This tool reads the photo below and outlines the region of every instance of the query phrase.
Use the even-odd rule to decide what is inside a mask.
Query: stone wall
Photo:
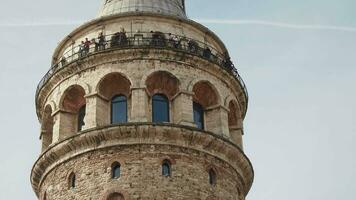
[[[136,145],[124,146],[125,145],[83,154],[60,165],[54,170],[49,173],[42,184],[41,194],[46,193],[47,199],[64,200],[74,199],[83,200],[96,200],[105,199],[110,193],[115,191],[124,195],[125,199],[136,200],[163,200],[170,199],[175,200],[200,199],[204,200],[211,196],[215,196],[214,200],[238,200],[243,199],[242,194],[239,198],[239,192],[240,188],[236,172],[233,168],[226,163],[207,154],[200,152],[179,147],[164,145]],[[166,177],[162,176],[161,167],[163,159],[167,159],[171,161],[172,172],[171,177]],[[118,179],[111,179],[111,164],[116,161],[121,164],[121,177]],[[217,172],[217,181],[216,185],[210,185],[208,172],[210,168],[214,168]],[[68,187],[68,173],[74,172],[76,176],[76,187],[72,189]]]

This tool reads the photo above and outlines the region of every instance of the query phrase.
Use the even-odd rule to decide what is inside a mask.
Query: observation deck
[[[103,35],[104,40],[102,42],[96,41],[91,41],[89,46],[85,47],[81,44],[81,45],[74,46],[69,50],[63,53],[61,57],[56,59],[56,61],[38,84],[36,92],[36,105],[39,106],[38,103],[37,98],[41,90],[44,86],[51,78],[55,74],[59,71],[65,68],[72,63],[91,56],[110,51],[115,50],[140,49],[156,49],[171,50],[199,57],[215,64],[235,78],[244,92],[246,105],[247,107],[248,99],[248,92],[245,84],[234,65],[227,54],[220,53],[217,49],[203,42],[184,36],[171,34],[172,33],[152,32],[141,32],[130,34],[125,33],[121,36],[119,31],[118,33],[107,35]],[[177,40],[173,40],[172,38],[177,38]]]

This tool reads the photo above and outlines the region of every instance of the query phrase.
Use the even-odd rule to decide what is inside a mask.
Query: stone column
[[[230,138],[229,132],[228,121],[228,109],[224,107],[219,105],[220,106],[214,106],[210,107],[205,110],[205,120],[206,130],[209,131],[213,132],[227,138]]]
[[[97,94],[86,95],[86,108],[85,125],[82,130],[93,128],[110,124],[110,108],[109,101]]]
[[[64,139],[73,135],[77,132],[77,121],[76,114],[72,113],[63,110],[59,110],[55,112],[53,116],[54,117],[53,136],[53,143]]]
[[[182,91],[176,95],[173,99],[173,122],[177,124],[185,125],[190,126],[195,126],[194,122],[193,113],[193,97],[194,93],[186,91]]]
[[[149,109],[148,100],[148,96],[145,88],[132,88],[131,93],[131,99],[130,118],[130,122],[148,122],[149,116],[148,107]]]

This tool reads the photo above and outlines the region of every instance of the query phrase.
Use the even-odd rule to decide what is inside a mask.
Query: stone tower
[[[251,187],[254,176],[252,165],[244,153],[242,145],[243,121],[247,110],[248,96],[244,83],[230,60],[228,52],[221,40],[207,28],[187,18],[184,0],[105,0],[95,19],[84,24],[77,28],[62,40],[54,52],[52,66],[39,84],[36,96],[36,108],[41,127],[42,152],[33,167],[31,175],[32,186],[38,198],[42,200],[124,200],[184,200],[188,199],[219,200],[244,200]]]

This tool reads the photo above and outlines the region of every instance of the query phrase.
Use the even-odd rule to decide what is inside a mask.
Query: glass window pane
[[[153,122],[169,122],[169,103],[167,97],[163,96],[165,95],[158,94],[153,96],[153,103],[152,101],[153,106],[152,110],[153,114]]]
[[[199,104],[195,102],[193,102],[194,121],[198,128],[200,129],[204,129],[204,111],[203,107]]]
[[[165,176],[170,176],[171,175],[170,164],[167,162],[166,162],[162,164],[162,175]]]
[[[114,166],[112,170],[112,178],[115,179],[119,178],[121,176],[121,172],[120,165],[118,164]]]
[[[112,99],[111,112],[111,122],[112,124],[121,123],[126,123],[127,121],[127,100],[125,96],[117,96]]]

